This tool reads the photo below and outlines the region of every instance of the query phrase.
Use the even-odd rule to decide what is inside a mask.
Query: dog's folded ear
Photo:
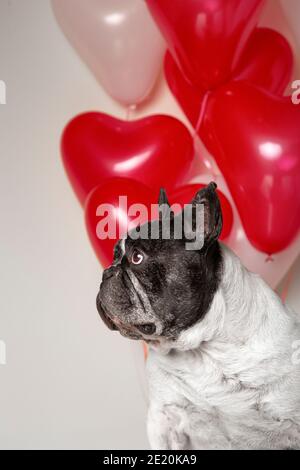
[[[216,190],[217,186],[215,182],[210,182],[206,187],[198,191],[191,203],[194,207],[195,206],[202,203],[204,210],[204,246],[207,247],[219,238],[222,228],[223,223],[222,218],[222,214],[220,202]]]

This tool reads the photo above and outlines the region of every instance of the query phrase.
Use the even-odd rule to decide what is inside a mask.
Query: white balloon
[[[126,106],[137,105],[148,96],[154,85],[161,68],[165,47],[164,41],[153,20],[143,0],[52,0],[52,6],[57,20],[65,35],[105,89],[112,97]]]

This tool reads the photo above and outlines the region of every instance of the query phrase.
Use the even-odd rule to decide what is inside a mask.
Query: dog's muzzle
[[[96,301],[96,304],[98,312],[102,320],[105,324],[110,330],[118,330],[117,326],[114,323],[109,317],[106,313],[101,302],[100,295],[100,293],[98,293]]]
[[[124,336],[134,339],[144,339],[156,334],[161,334],[162,326],[155,316],[150,303],[146,295],[143,291],[137,279],[132,272],[125,270],[122,274],[122,278],[125,284],[132,294],[134,298],[135,304],[139,306],[144,313],[144,321],[137,322],[138,321],[131,322],[122,320],[111,311],[107,307],[101,300],[101,287],[97,297],[96,305],[100,316],[103,321],[110,330],[118,331]],[[101,286],[110,280],[113,276],[117,276],[121,275],[119,266],[113,265],[103,271]]]

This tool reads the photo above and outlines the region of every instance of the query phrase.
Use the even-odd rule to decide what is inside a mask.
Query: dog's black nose
[[[152,324],[148,323],[150,324],[143,324],[135,325],[138,330],[143,334],[147,335],[151,335],[155,333],[156,329],[156,328],[155,324],[151,323]]]

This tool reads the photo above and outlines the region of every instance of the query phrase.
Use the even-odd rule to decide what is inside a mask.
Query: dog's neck
[[[220,285],[214,297],[209,310],[202,319],[193,326],[180,334],[176,341],[164,341],[155,349],[162,354],[167,354],[172,350],[187,351],[199,348],[204,344],[206,349],[210,346],[214,347],[218,344],[235,345],[248,343],[267,326],[268,334],[272,334],[272,329],[277,330],[280,319],[284,322],[285,318],[280,300],[277,296],[264,282],[260,277],[246,270],[238,258],[227,248],[222,245],[223,270]],[[274,322],[274,315],[280,316]]]

